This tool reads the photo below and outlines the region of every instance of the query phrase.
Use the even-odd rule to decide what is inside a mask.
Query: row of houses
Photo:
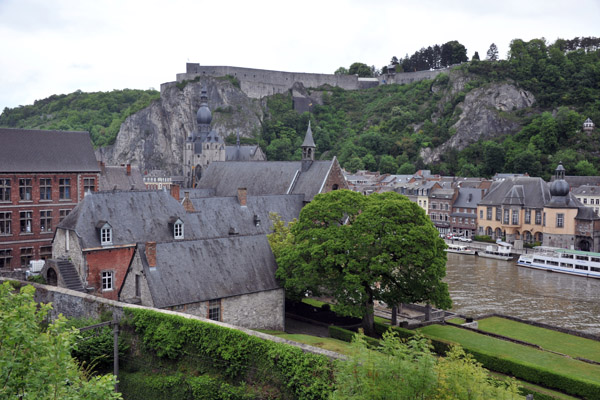
[[[348,176],[350,187],[366,194],[393,190],[405,195],[424,209],[441,234],[451,234],[469,238],[476,235],[485,235],[512,243],[538,243],[550,246],[600,252],[600,177],[587,177],[567,176],[563,166],[559,165],[551,182],[546,182],[538,177],[530,177],[525,174],[497,174],[493,179],[444,177],[432,174],[428,171],[420,171],[414,175],[383,175],[362,172]]]

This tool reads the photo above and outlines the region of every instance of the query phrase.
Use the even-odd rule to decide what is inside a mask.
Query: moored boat
[[[481,257],[497,259],[504,260],[510,260],[513,258],[511,253],[512,249],[512,245],[508,243],[500,241],[497,241],[495,245],[487,245],[484,251],[479,251],[478,254]]]
[[[534,248],[533,254],[520,255],[516,265],[527,267],[587,277],[600,278],[600,253],[586,252],[577,250],[563,249],[544,246],[539,246]]]
[[[446,252],[459,254],[474,255],[476,254],[475,250],[468,248],[467,246],[454,244],[449,244],[446,246],[448,246],[445,250]]]

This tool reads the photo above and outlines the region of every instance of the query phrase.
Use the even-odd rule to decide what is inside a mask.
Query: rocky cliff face
[[[535,101],[534,95],[509,83],[494,83],[473,90],[467,93],[463,102],[457,106],[461,111],[458,120],[452,127],[456,132],[450,139],[440,146],[434,149],[428,148],[421,150],[421,156],[426,164],[439,161],[441,155],[450,150],[462,150],[469,145],[481,140],[489,139],[506,134],[516,133],[520,128],[520,124],[510,118],[510,113],[533,105]],[[451,88],[444,96],[443,100],[449,101],[450,99],[445,99],[464,89],[469,79],[463,76],[451,77]]]
[[[121,127],[114,145],[99,150],[98,158],[110,165],[128,163],[139,166],[142,171],[154,169],[163,169],[174,175],[182,174],[183,146],[186,138],[196,128],[196,114],[199,107],[202,86],[206,85],[209,98],[209,106],[212,112],[212,127],[224,138],[239,131],[241,136],[250,137],[259,133],[263,113],[259,100],[251,99],[227,79],[217,78],[206,78],[196,82],[190,82],[182,88],[174,84],[162,90],[161,99],[148,107],[128,117]]]

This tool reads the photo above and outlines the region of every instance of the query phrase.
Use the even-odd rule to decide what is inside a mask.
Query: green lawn
[[[461,325],[465,323],[466,321],[465,319],[456,317],[454,318],[452,318],[445,321],[448,323],[453,323],[451,324]]]
[[[521,345],[506,341],[497,339],[449,325],[431,325],[426,327],[420,328],[421,332],[430,337],[448,340],[460,344],[467,349],[471,349],[495,355],[502,358],[507,358],[529,364],[539,366],[563,375],[579,379],[583,379],[595,382],[600,383],[600,365],[589,364],[569,358],[551,353],[542,351],[528,346]]]
[[[258,330],[257,331],[289,340],[336,352],[342,354],[349,355],[351,350],[351,344],[347,342],[331,338],[325,338],[301,334],[290,334],[280,331]]]
[[[518,386],[546,395],[551,396],[556,399],[561,400],[576,400],[580,398],[578,398],[537,385],[517,379]],[[489,375],[497,379],[502,380],[508,379],[506,375],[497,373],[495,372],[489,371]]]
[[[554,351],[576,357],[586,358],[600,363],[600,342],[575,336],[514,321],[498,317],[491,317],[482,320],[478,320],[479,329],[485,331],[505,336],[538,345],[545,349]]]

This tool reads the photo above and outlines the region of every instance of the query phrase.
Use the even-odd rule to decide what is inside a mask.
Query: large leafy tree
[[[70,354],[76,337],[76,331],[66,327],[66,320],[62,316],[44,328],[46,316],[51,306],[47,304],[37,305],[33,297],[35,290],[33,286],[25,286],[16,293],[8,282],[0,286],[0,398],[54,399],[91,400],[120,399],[122,395],[114,392],[114,379],[113,375],[97,376],[88,379]]]
[[[315,295],[329,295],[336,301],[336,308],[341,314],[362,317],[364,332],[373,333],[373,307],[375,299],[391,304],[418,302],[428,302],[442,308],[448,308],[452,305],[447,286],[442,280],[445,275],[446,254],[444,250],[445,244],[423,210],[405,197],[394,192],[366,196],[347,190],[339,190],[315,196],[314,200],[303,209],[298,220],[290,229],[291,239],[278,248],[276,256],[278,264],[277,277],[282,280],[288,293],[299,295],[308,291]]]

